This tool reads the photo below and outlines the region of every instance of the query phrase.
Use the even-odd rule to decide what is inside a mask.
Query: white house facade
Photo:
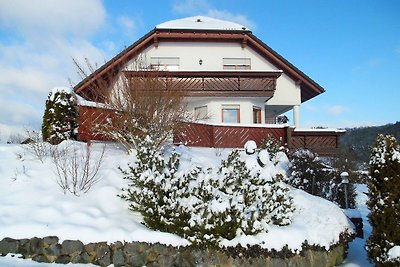
[[[326,154],[335,153],[338,146],[339,133],[335,131],[303,131],[299,129],[300,107],[303,103],[324,92],[322,87],[259,39],[247,28],[236,23],[198,16],[170,21],[160,24],[144,36],[116,56],[74,87],[75,92],[89,101],[102,101],[98,97],[98,88],[105,85],[112,90],[117,88],[119,80],[142,75],[158,75],[161,81],[159,90],[178,90],[183,93],[188,103],[188,111],[192,113],[194,118],[204,118],[202,125],[188,124],[184,134],[175,133],[177,143],[200,146],[223,147],[240,147],[250,138],[260,144],[262,139],[271,134],[291,148],[314,148]],[[104,122],[107,112],[98,107],[80,107],[80,126],[79,135],[81,140],[90,140],[97,137],[91,132],[90,125]],[[282,114],[292,110],[294,119],[289,125]]]
[[[204,96],[188,97],[188,109],[197,118],[207,117],[207,122],[216,123],[265,124],[275,124],[279,122],[277,117],[290,110],[294,110],[293,125],[299,126],[299,107],[301,103],[301,90],[299,84],[267,59],[249,46],[241,42],[206,40],[199,41],[194,39],[193,41],[160,41],[152,44],[141,52],[139,56],[132,59],[126,66],[127,70],[136,70],[138,60],[148,68],[169,71],[190,71],[207,72],[211,71],[220,72],[228,72],[234,70],[240,72],[276,72],[281,75],[277,80],[273,97],[246,97],[233,95],[228,97]],[[244,26],[233,23],[200,16],[196,16],[164,23],[156,26],[156,30],[214,31],[221,32],[250,32]]]

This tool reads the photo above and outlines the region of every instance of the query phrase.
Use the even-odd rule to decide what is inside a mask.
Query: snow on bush
[[[244,146],[245,150],[247,154],[254,154],[257,148],[256,142],[252,140],[250,140],[246,142]]]
[[[282,155],[288,150],[283,146],[282,145],[282,141],[281,139],[277,139],[270,135],[268,135],[262,142],[261,146],[260,147],[261,149],[265,149],[268,153],[272,162],[276,165],[277,164],[278,164],[281,159]]]
[[[317,154],[305,149],[300,149],[292,153],[288,173],[288,178],[287,182],[294,187],[305,191],[311,194],[322,197],[333,202],[345,209],[345,195],[344,184],[342,183],[341,172],[337,169],[325,164],[321,158]],[[350,183],[347,186],[348,206],[352,208],[355,206],[355,192],[354,185]]]
[[[370,194],[370,198],[367,204],[371,211],[369,218],[371,225],[373,229],[366,246],[370,259],[378,266],[400,266],[400,257],[394,257],[396,250],[392,248],[400,245],[400,223],[399,225],[400,212],[400,146],[392,135],[378,135],[375,145],[372,149],[370,161],[370,174],[371,178],[368,182],[368,186]]]
[[[291,224],[294,207],[289,188],[282,181],[285,172],[279,172],[272,162],[261,167],[257,162],[258,155],[247,155],[236,150],[232,151],[226,159],[222,161],[219,167],[212,167],[196,165],[180,167],[180,156],[174,150],[166,160],[157,149],[151,139],[147,137],[139,146],[136,157],[137,161],[126,171],[122,171],[130,183],[128,188],[124,190],[122,197],[129,201],[131,210],[138,211],[142,214],[145,225],[152,229],[174,233],[186,238],[196,245],[208,247],[219,245],[222,238],[230,240],[240,235],[254,235],[266,230],[269,223],[282,226]]]
[[[54,88],[50,93],[46,101],[45,108],[42,125],[42,130],[43,140],[48,142],[52,144],[58,144],[64,140],[75,139],[76,135],[76,130],[78,126],[77,119],[77,102],[76,97],[73,92],[68,88]]]

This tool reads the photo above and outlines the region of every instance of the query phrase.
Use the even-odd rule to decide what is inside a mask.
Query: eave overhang
[[[105,81],[110,84],[113,82],[113,78],[119,73],[124,70],[126,63],[137,56],[147,48],[152,45],[157,46],[161,42],[218,42],[225,43],[227,42],[240,43],[242,47],[249,46],[273,64],[276,68],[281,70],[298,84],[300,85],[302,102],[306,101],[326,91],[318,84],[293,65],[256,37],[249,31],[227,31],[205,30],[198,30],[154,29],[124,50],[74,87],[74,91],[79,94],[86,97],[93,94],[99,84]]]

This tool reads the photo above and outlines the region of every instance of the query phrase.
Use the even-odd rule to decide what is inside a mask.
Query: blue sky
[[[82,61],[86,57],[92,62],[102,64],[162,22],[195,15],[205,15],[242,24],[250,28],[255,35],[325,88],[325,93],[305,103],[301,108],[301,127],[321,126],[336,127],[348,127],[386,124],[400,120],[400,86],[398,80],[400,73],[400,2],[395,0],[390,1],[338,0],[288,0],[284,1],[248,0],[179,0],[152,1],[134,0],[89,0],[81,1],[59,0],[0,0],[0,134],[19,128],[40,128],[45,100],[50,90],[55,86],[69,86],[68,79],[79,83],[79,78],[72,63],[72,58]]]

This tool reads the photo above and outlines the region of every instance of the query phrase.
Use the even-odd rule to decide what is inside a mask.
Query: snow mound
[[[116,196],[121,193],[121,188],[127,188],[128,181],[122,179],[122,175],[118,167],[124,167],[134,160],[134,156],[125,154],[124,150],[113,144],[107,144],[104,161],[99,172],[101,178],[87,193],[77,197],[71,194],[64,194],[57,182],[54,166],[50,157],[45,158],[43,163],[34,157],[24,145],[0,145],[0,240],[5,237],[9,237],[18,239],[54,235],[59,237],[61,241],[68,239],[78,239],[85,243],[94,242],[136,241],[163,244],[177,246],[185,246],[191,244],[187,240],[173,234],[153,231],[143,226],[141,215],[128,210],[129,203]],[[292,189],[292,194],[296,210],[293,216],[293,222],[288,227],[270,226],[265,231],[254,236],[241,236],[231,240],[223,240],[222,244],[226,246],[247,245],[259,245],[263,248],[281,250],[286,244],[292,251],[300,251],[303,243],[307,241],[309,245],[316,245],[327,248],[338,242],[341,233],[351,232],[351,226],[343,212],[335,205],[325,200],[310,195],[300,190]],[[177,151],[181,154],[181,164],[189,167],[192,164],[203,164],[212,166],[221,162],[231,150],[227,149],[195,148],[178,147]],[[99,156],[104,145],[100,143],[92,143],[91,147],[93,151],[91,155],[95,158]],[[87,144],[69,141],[83,150]],[[271,166],[269,176],[282,170]]]

